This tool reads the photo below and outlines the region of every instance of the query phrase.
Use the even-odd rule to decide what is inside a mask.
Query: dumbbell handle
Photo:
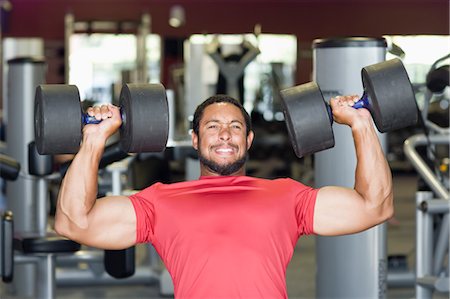
[[[367,94],[365,92],[362,97],[356,102],[355,103],[352,107],[356,109],[365,108],[369,109],[369,98]]]
[[[82,122],[84,125],[89,124],[98,124],[103,120],[98,120],[93,116],[91,116],[88,114],[83,113],[82,116]]]
[[[370,105],[369,102],[369,97],[365,92],[362,97],[356,102],[354,104],[352,107],[356,109],[364,108],[368,109]],[[330,105],[327,105],[327,108],[331,124],[333,123],[333,119],[332,110]]]
[[[90,115],[86,113],[82,113],[81,118],[82,118],[82,122],[84,125],[91,124],[98,124],[103,121],[101,120],[97,120],[94,116],[90,116]],[[121,112],[121,117],[123,121],[123,116]]]

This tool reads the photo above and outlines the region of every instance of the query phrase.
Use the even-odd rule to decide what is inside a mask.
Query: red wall
[[[387,34],[449,34],[449,2],[445,0],[289,0],[267,0],[263,1],[249,0],[183,0],[176,1],[152,0],[12,0],[13,10],[7,14],[3,35],[17,37],[43,37],[49,45],[63,45],[64,35],[64,15],[68,12],[73,12],[76,20],[139,20],[142,13],[147,12],[151,15],[152,21],[151,31],[166,37],[187,37],[194,33],[243,33],[252,32],[255,24],[261,24],[263,33],[285,33],[297,35],[299,42],[299,49],[309,49],[311,40],[319,37],[342,36],[379,36]],[[167,23],[170,7],[175,4],[182,4],[186,12],[186,25],[178,29],[171,28]],[[312,59],[303,56],[299,60],[297,82],[304,82],[309,80]],[[50,76],[50,81],[58,81],[57,77]],[[50,67],[50,72],[56,71],[57,67]]]

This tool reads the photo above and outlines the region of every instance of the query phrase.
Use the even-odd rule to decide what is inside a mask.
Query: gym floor
[[[394,179],[395,207],[396,205],[395,219],[389,222],[388,227],[388,255],[400,254],[407,255],[409,267],[414,267],[415,251],[414,247],[415,237],[415,222],[414,195],[417,188],[417,176],[412,173],[394,173]],[[315,298],[315,237],[308,236],[300,239],[291,262],[287,270],[287,285],[289,298]],[[160,296],[159,289],[157,284],[150,284],[145,286],[141,285],[126,286],[76,287],[59,287],[56,292],[57,298],[73,299],[90,298],[96,299],[103,298],[127,298],[131,299],[138,298],[171,298]],[[414,298],[414,287],[408,288],[389,288],[387,298]],[[0,285],[0,297],[8,299],[19,298],[11,295],[7,295],[5,290],[4,285]],[[433,298],[448,298],[448,294],[434,294]]]

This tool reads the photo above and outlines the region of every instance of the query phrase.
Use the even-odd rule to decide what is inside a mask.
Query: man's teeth
[[[227,153],[232,152],[232,149],[228,148],[221,148],[216,150],[218,151],[216,152]]]

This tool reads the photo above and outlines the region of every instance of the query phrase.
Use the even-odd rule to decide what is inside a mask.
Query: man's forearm
[[[355,144],[357,159],[357,163],[355,177],[355,189],[366,201],[370,208],[383,214],[391,215],[393,211],[392,175],[377,135],[372,124],[368,122],[352,128],[352,132]]]
[[[86,137],[83,144],[71,164],[61,185],[57,206],[55,226],[56,230],[60,232],[68,229],[71,225],[75,225],[79,228],[84,229],[88,227],[88,214],[95,202],[97,197],[97,185],[98,167],[100,159],[103,153],[104,147],[99,141]]]

